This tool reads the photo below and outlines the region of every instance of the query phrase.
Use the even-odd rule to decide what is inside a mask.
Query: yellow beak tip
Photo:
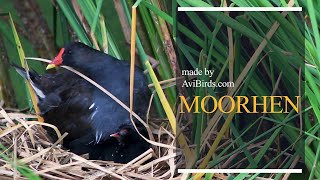
[[[51,69],[56,67],[56,65],[52,64],[48,64],[48,67],[47,65],[46,70]]]

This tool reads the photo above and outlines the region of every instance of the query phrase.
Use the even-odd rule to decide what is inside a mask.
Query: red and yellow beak
[[[64,52],[64,48],[62,48],[57,56],[50,62],[46,68],[46,70],[54,68],[61,65],[63,61],[62,56]]]

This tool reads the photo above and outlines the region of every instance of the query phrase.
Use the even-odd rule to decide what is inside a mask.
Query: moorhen
[[[144,140],[143,140],[133,127],[129,113],[115,101],[107,95],[87,81],[72,72],[66,70],[59,73],[39,75],[34,72],[27,72],[23,69],[16,67],[17,72],[29,81],[37,96],[40,112],[46,123],[53,124],[63,133],[67,132],[68,136],[64,139],[63,146],[68,149],[77,154],[89,153],[89,159],[111,160],[117,162],[125,163],[147,150],[151,146]],[[79,42],[74,42],[65,46],[48,66],[47,69],[57,66],[66,65],[75,69],[92,79],[110,92],[129,107],[129,96],[130,66],[128,62],[119,60],[111,56],[96,50]],[[135,112],[144,119],[146,114],[150,96],[146,78],[141,69],[135,67],[133,110]],[[142,124],[137,121],[135,121],[140,132],[147,138],[146,130]],[[55,140],[57,138],[53,129],[47,129],[50,136]]]
[[[132,160],[150,148],[150,145],[144,140],[142,138],[133,128],[126,126],[128,125],[122,125],[118,131],[110,136],[114,137],[104,143],[96,145],[95,144],[95,148],[89,148],[90,159],[106,160],[113,161],[119,163],[126,163]],[[138,127],[139,132],[146,138],[148,134],[145,128],[141,127]]]

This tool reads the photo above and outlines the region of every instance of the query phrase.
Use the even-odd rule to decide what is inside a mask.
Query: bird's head
[[[117,139],[120,143],[123,142],[130,133],[131,129],[129,128],[123,128],[119,129],[116,133],[111,134],[110,137],[113,137]]]
[[[133,126],[134,125],[121,125],[118,130],[114,133],[109,136],[117,139],[120,144],[137,143],[145,140],[143,140],[143,139],[138,133]],[[144,126],[139,126],[138,124],[137,128],[140,133],[145,137],[149,136],[148,135],[147,131]]]
[[[63,48],[62,48],[58,54],[49,64],[46,69],[50,69],[54,68],[58,66],[65,65],[73,67],[75,67],[79,64],[88,64],[92,58],[87,58],[91,55],[89,54],[95,53],[96,50],[82,43],[78,42],[73,42],[68,44]]]

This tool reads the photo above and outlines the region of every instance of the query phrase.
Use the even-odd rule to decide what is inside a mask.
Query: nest
[[[80,156],[74,154],[63,148],[60,144],[67,134],[62,135],[55,144],[51,142],[43,126],[47,126],[54,129],[58,133],[58,129],[52,125],[30,120],[38,118],[34,115],[18,113],[7,113],[2,107],[0,110],[0,179],[10,179],[14,178],[23,179],[35,179],[39,177],[46,179],[125,179],[145,179],[149,180],[156,179],[179,179],[182,177],[176,176],[176,169],[183,167],[185,163],[183,161],[182,153],[178,150],[162,147],[154,146],[133,160],[126,164],[120,164],[108,161],[87,160],[86,155]],[[162,126],[156,126],[157,122],[148,121],[153,125],[152,132],[157,135],[158,139],[156,143],[162,143],[172,146],[174,142],[174,137]]]

